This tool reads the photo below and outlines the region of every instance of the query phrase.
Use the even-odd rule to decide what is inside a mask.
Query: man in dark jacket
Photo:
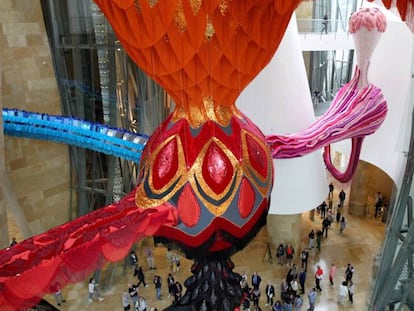
[[[340,207],[343,207],[344,202],[346,197],[346,195],[343,189],[342,189],[339,194],[339,201]]]
[[[328,229],[330,228],[331,224],[331,222],[327,216],[323,221],[322,224],[323,231],[325,234],[325,238],[329,237],[328,236]]]
[[[259,276],[257,272],[254,272],[252,276],[252,285],[254,290],[259,289],[261,281],[261,277]]]

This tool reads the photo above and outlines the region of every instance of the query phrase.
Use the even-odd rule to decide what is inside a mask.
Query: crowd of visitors
[[[286,278],[280,281],[280,286],[275,286],[278,280],[265,280],[266,285],[264,289],[265,303],[265,307],[270,307],[272,311],[301,310],[303,305],[307,303],[308,305],[306,310],[314,310],[318,300],[318,296],[323,295],[324,287],[322,284],[327,284],[322,280],[327,279],[331,288],[335,288],[335,278],[337,278],[337,267],[335,263],[331,263],[328,268],[322,259],[322,247],[323,241],[329,239],[329,232],[337,228],[338,235],[343,235],[347,224],[343,211],[346,197],[345,191],[341,189],[338,195],[338,203],[335,209],[333,207],[333,202],[334,184],[329,184],[328,203],[324,201],[315,209],[320,218],[320,227],[312,228],[308,235],[308,243],[296,256],[294,244],[290,243],[281,243],[276,247],[275,254],[277,258],[277,262],[281,267],[288,266]],[[260,305],[261,290],[260,286],[262,279],[258,272],[253,273],[250,286],[248,282],[248,278],[245,272],[242,272],[242,279],[241,283],[244,294],[243,304],[241,310],[261,310]],[[347,300],[352,305],[355,288],[352,278],[354,272],[354,268],[352,264],[348,264],[344,269],[345,273],[342,280],[339,283],[338,304],[344,304]],[[313,277],[314,283],[311,287],[306,288],[307,281],[308,272]],[[301,263],[299,270],[296,263]],[[314,259],[320,259],[321,263]]]
[[[240,284],[243,292],[243,299],[240,305],[240,310],[262,310],[261,307],[266,307],[273,311],[279,310],[284,311],[314,310],[320,298],[324,292],[336,287],[338,304],[353,304],[354,300],[355,286],[353,279],[355,269],[351,263],[344,267],[343,277],[338,278],[337,270],[343,270],[332,261],[329,266],[323,260],[322,244],[331,236],[330,232],[338,230],[338,235],[343,235],[347,224],[343,211],[346,194],[341,190],[338,197],[336,219],[332,208],[324,201],[315,211],[320,217],[308,234],[308,241],[303,245],[296,245],[290,242],[282,242],[270,252],[275,252],[278,265],[274,269],[286,269],[286,277],[282,279],[269,279],[262,276],[260,272],[256,271],[249,277],[243,270],[240,274],[241,278]],[[169,274],[157,273],[153,247],[145,246],[138,251],[132,250],[127,258],[136,282],[129,278],[130,283],[120,296],[120,301],[124,310],[143,311],[157,310],[154,306],[149,307],[149,300],[154,303],[158,300],[166,301],[166,295],[168,287],[168,302],[172,304],[179,302],[183,294],[183,286],[177,279],[176,273],[180,272],[180,256],[171,249],[167,249],[164,266]],[[90,302],[100,302],[104,300],[99,291],[98,281],[91,277],[88,287],[88,297]],[[58,305],[65,301],[59,285],[53,290]],[[334,197],[330,190],[329,197]],[[148,296],[156,299],[147,300]]]

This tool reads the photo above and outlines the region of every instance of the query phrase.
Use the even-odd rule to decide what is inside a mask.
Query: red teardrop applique
[[[206,182],[210,187],[216,194],[222,193],[228,185],[231,182],[234,170],[232,164],[230,160],[220,147],[213,141],[208,148],[208,149],[203,160],[202,169],[203,176]]]
[[[200,218],[200,212],[201,212],[199,203],[196,198],[189,184],[187,184],[181,193],[177,203],[178,210],[180,219],[186,226],[191,227],[197,224]]]
[[[267,159],[266,152],[260,144],[254,139],[249,135],[246,135],[246,141],[249,160],[253,168],[264,178],[266,178],[268,173],[268,163]]]
[[[153,183],[153,187],[158,190],[167,185],[172,178],[176,175],[178,168],[178,164],[177,143],[176,139],[172,139],[172,140],[162,147],[159,151],[154,161],[152,179]]]
[[[255,194],[254,190],[249,181],[244,178],[243,177],[241,184],[238,202],[238,207],[240,215],[242,218],[246,218],[251,212],[254,206],[255,200]]]

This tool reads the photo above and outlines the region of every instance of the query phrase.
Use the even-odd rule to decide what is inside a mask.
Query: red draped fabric
[[[46,232],[23,241],[11,247],[0,251],[0,310],[17,310],[34,305],[44,294],[52,292],[51,284],[58,282],[63,286],[68,283],[73,283],[83,280],[93,271],[101,267],[107,261],[115,262],[125,257],[136,240],[146,236],[151,236],[164,224],[174,225],[176,217],[173,210],[168,206],[142,210],[136,207],[134,200],[135,191],[120,201],[93,212],[50,230]]]

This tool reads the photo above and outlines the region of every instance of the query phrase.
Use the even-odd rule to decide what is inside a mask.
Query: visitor
[[[138,294],[137,286],[133,284],[129,283],[131,284],[128,284],[128,292],[133,306],[135,307],[138,300],[139,295]]]
[[[128,292],[124,291],[122,295],[122,304],[124,311],[127,311],[131,309],[129,296]]]
[[[348,284],[349,282],[353,280],[352,279],[354,272],[354,268],[352,264],[348,263],[347,266],[345,273],[345,279]]]
[[[104,300],[103,296],[102,298],[98,290],[98,284],[95,280],[94,278],[90,278],[88,286],[89,302],[98,301],[100,302]]]
[[[162,279],[159,275],[155,275],[153,279],[153,282],[155,286],[156,292],[156,297],[159,301],[160,300],[162,299],[161,295]]]
[[[330,284],[333,288],[334,286],[334,277],[336,273],[336,265],[333,263],[332,262],[329,274],[329,278]]]
[[[10,247],[11,247],[17,244],[18,243],[16,239],[16,237],[13,237],[11,242],[10,243]]]
[[[324,272],[323,271],[322,267],[319,265],[317,265],[317,269],[314,276],[315,278],[315,287],[318,291],[322,291],[320,284],[322,280]]]
[[[63,298],[61,288],[61,284],[57,281],[53,283],[51,287],[51,292],[53,292],[55,297],[56,304],[59,306],[63,303],[67,301]]]
[[[294,249],[292,245],[289,243],[288,243],[285,248],[286,257],[287,265],[291,265],[292,267],[293,263]]]
[[[326,35],[328,32],[328,16],[326,13],[323,17],[322,26],[323,26],[321,30],[321,33],[324,33],[324,31]]]
[[[340,284],[339,288],[338,303],[339,304],[343,304],[345,300],[347,295],[348,295],[348,289],[346,281],[344,281]]]
[[[343,207],[346,196],[346,195],[343,189],[342,189],[339,194],[338,197],[339,195],[339,203],[340,207]]]
[[[300,286],[301,288],[301,294],[305,294],[305,285],[307,273],[304,268],[300,272],[298,277]]]
[[[317,297],[317,293],[316,288],[312,288],[308,295],[309,305],[308,311],[314,311],[315,307],[315,305]]]
[[[308,247],[309,249],[313,249],[314,248],[314,244],[315,234],[313,229],[312,229],[308,236],[309,240],[309,244]]]
[[[257,272],[254,272],[252,276],[252,280],[251,282],[254,290],[259,289],[261,281],[262,280],[260,276]]]
[[[137,287],[139,287],[141,283],[145,286],[143,287],[148,287],[147,283],[145,281],[145,276],[143,271],[142,266],[139,266],[139,267],[135,269],[134,275],[137,276],[138,282],[136,286]],[[137,264],[136,268],[138,266]]]
[[[281,242],[278,247],[276,251],[276,256],[278,260],[278,263],[281,265],[285,264],[284,263],[284,256],[285,252],[284,250],[284,246]]]
[[[334,186],[332,182],[331,181],[328,187],[329,187],[328,199],[331,200],[332,200],[333,196]]]
[[[355,289],[354,285],[352,281],[349,281],[348,284],[348,291],[349,301],[352,305],[353,303],[353,297]]]
[[[147,304],[145,298],[143,296],[139,296],[138,300],[135,306],[135,311],[146,311],[147,309]]]
[[[273,306],[273,298],[275,294],[275,289],[271,282],[269,281],[267,285],[265,290],[266,294],[267,302],[266,301],[266,306]]]
[[[308,260],[309,256],[309,252],[307,248],[305,248],[301,253],[301,259],[302,265],[301,267],[305,269],[306,272],[307,270]]]
[[[346,217],[342,217],[340,222],[339,229],[339,234],[342,235],[345,228],[346,228],[347,222],[345,218]]]
[[[152,250],[151,246],[147,246],[145,249],[145,254],[149,269],[150,270],[156,269],[154,257],[153,252],[153,248]]]

